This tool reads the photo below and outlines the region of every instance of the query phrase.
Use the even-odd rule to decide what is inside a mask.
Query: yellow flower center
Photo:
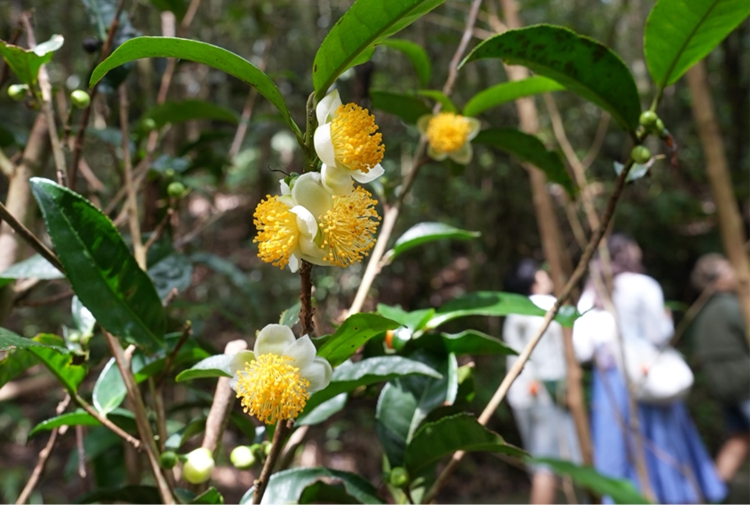
[[[297,224],[297,217],[285,204],[280,201],[278,196],[267,195],[266,200],[261,201],[256,208],[254,215],[254,223],[258,231],[257,237],[252,241],[259,244],[258,256],[265,262],[270,263],[283,269],[287,264],[297,245],[299,236]]]
[[[327,213],[320,218],[320,225],[323,241],[322,246],[329,251],[324,260],[336,266],[345,267],[362,260],[375,243],[373,236],[381,219],[375,208],[377,202],[371,198],[371,193],[358,186],[351,194],[344,196],[334,196],[332,207]]]
[[[369,114],[369,111],[353,103],[338,106],[331,124],[331,136],[336,160],[352,170],[359,170],[365,173],[382,161],[385,149],[382,143],[382,133],[376,133],[378,128],[373,115]]]
[[[439,152],[448,153],[452,152],[463,146],[466,142],[471,128],[468,120],[463,116],[453,113],[446,112],[438,114],[430,119],[426,132],[427,139],[434,150]]]
[[[309,397],[308,389],[310,382],[300,376],[299,369],[289,364],[294,358],[269,353],[257,356],[255,360],[245,365],[245,371],[239,372],[236,389],[245,413],[256,416],[259,420],[269,425],[280,419],[284,420],[296,418],[304,408]]]

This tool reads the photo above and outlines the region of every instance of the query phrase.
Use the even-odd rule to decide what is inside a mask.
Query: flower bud
[[[24,84],[15,84],[10,86],[9,85],[7,92],[9,97],[15,101],[19,102],[24,100],[26,98],[28,90],[28,86]]]
[[[407,471],[402,467],[395,467],[390,471],[389,478],[389,482],[392,486],[401,488],[407,485],[409,481],[409,476]]]
[[[171,469],[176,465],[178,458],[175,452],[171,451],[164,451],[160,456],[160,467],[166,469]]]
[[[157,125],[155,121],[151,118],[147,118],[142,121],[142,126],[144,130],[149,132],[156,129]]]
[[[86,91],[82,90],[74,90],[70,96],[72,104],[77,108],[82,109],[87,107],[90,105],[91,99],[89,95]]]
[[[654,125],[659,118],[658,117],[655,112],[650,110],[642,112],[640,116],[639,121],[641,125],[648,128]]]
[[[205,482],[209,479],[214,468],[215,464],[211,451],[206,448],[198,448],[189,453],[183,466],[182,473],[184,480],[193,484],[199,484]]]
[[[264,441],[262,445],[263,451],[265,455],[266,456],[270,455],[271,449],[272,449],[272,445],[270,442],[266,441]]]
[[[239,469],[247,469],[253,466],[256,462],[256,458],[251,447],[244,445],[242,446],[238,446],[230,453],[230,460],[235,467]]]
[[[178,181],[174,181],[169,184],[167,188],[167,192],[169,196],[175,198],[179,198],[183,196],[186,190],[185,185]]]
[[[644,146],[638,145],[633,148],[631,152],[631,157],[636,163],[641,164],[648,162],[650,160],[651,156],[650,150]]]
[[[654,131],[660,136],[664,135],[665,130],[665,126],[663,122],[659,117],[655,122],[654,127]]]

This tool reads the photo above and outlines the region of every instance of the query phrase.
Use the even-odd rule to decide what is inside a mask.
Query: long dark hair
[[[613,273],[615,275],[626,272],[637,273],[643,273],[645,270],[641,262],[640,255],[635,252],[638,250],[638,245],[632,237],[624,233],[613,233],[607,242],[607,246],[610,256]]]
[[[534,260],[530,258],[525,258],[517,262],[511,270],[507,272],[504,278],[503,287],[504,291],[521,294],[527,296],[531,295],[532,286],[536,283],[536,273],[539,269],[539,264]]]

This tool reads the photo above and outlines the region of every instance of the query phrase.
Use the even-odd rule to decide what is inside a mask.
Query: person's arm
[[[644,336],[653,344],[659,346],[665,345],[673,335],[674,329],[672,318],[667,313],[665,309],[663,292],[658,283],[653,279],[645,276],[643,285],[640,290],[642,302],[641,308],[642,312],[642,331]]]

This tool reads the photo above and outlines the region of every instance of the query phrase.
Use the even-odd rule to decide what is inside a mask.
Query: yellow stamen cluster
[[[380,218],[375,208],[377,202],[371,198],[371,193],[358,186],[351,194],[344,196],[333,196],[333,207],[320,219],[320,227],[323,239],[323,245],[328,251],[325,261],[337,266],[346,267],[363,259],[374,245],[375,241],[374,237]]]
[[[283,269],[288,263],[298,243],[299,233],[297,226],[296,215],[285,205],[280,201],[278,196],[267,195],[266,200],[261,201],[256,208],[254,215],[254,221],[258,234],[253,241],[259,244],[258,256],[265,262],[270,263]]]
[[[373,115],[369,114],[369,111],[353,103],[338,106],[331,124],[331,135],[335,156],[338,161],[352,170],[359,170],[365,173],[382,161],[384,155],[385,147],[382,143],[382,133],[376,133],[378,128]]]
[[[450,153],[462,147],[466,142],[471,129],[469,121],[463,116],[452,113],[447,112],[440,113],[430,119],[426,132],[427,138],[432,148],[436,151],[444,153]]]
[[[255,360],[246,364],[244,372],[239,372],[236,389],[245,413],[256,416],[259,420],[270,425],[280,419],[284,420],[296,418],[304,408],[310,396],[308,390],[310,382],[300,376],[299,369],[289,364],[292,358],[269,353],[257,356]]]

